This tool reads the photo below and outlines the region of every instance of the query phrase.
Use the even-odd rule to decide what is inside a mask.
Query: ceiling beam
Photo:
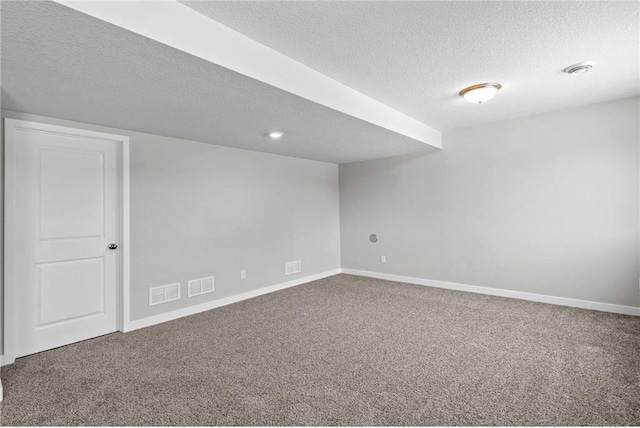
[[[345,85],[250,38],[205,16],[174,0],[154,1],[54,0],[73,9],[182,51],[324,106],[437,148],[442,148],[441,132]]]

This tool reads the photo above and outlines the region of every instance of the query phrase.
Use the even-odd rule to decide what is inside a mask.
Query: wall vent
[[[188,281],[188,297],[192,297],[198,295],[210,293],[214,291],[214,277],[212,276],[210,277],[202,278]]]
[[[149,288],[149,306],[152,306],[173,301],[180,299],[180,282],[172,284],[154,287]]]
[[[297,261],[287,262],[285,265],[285,275],[289,275],[301,272],[301,261],[299,260]]]

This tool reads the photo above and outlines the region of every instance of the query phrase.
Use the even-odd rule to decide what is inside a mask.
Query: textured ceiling
[[[133,33],[52,2],[2,2],[2,107],[7,109],[247,149],[338,163],[378,158],[429,150],[429,146],[387,130],[319,105]],[[281,140],[271,141],[263,135],[273,129],[284,131],[285,135]]]
[[[189,7],[418,120],[444,130],[639,95],[640,91],[640,2],[347,2],[201,2],[187,2]],[[425,144],[309,101],[53,2],[2,2],[2,108],[266,152],[339,163],[351,162],[429,150]],[[469,105],[456,94],[465,86],[486,81],[498,81],[504,88],[494,100],[482,105]],[[585,59],[599,62],[593,72],[569,77],[562,68]],[[285,131],[285,137],[277,142],[266,139],[263,133],[275,129]]]
[[[182,1],[188,6],[266,45],[433,127],[443,130],[634,96],[640,93],[640,57],[639,24],[640,2],[536,2],[516,1],[490,2],[352,2],[348,1],[274,2],[224,2]],[[493,101],[482,105],[469,105],[456,94],[465,86],[495,80],[503,85],[503,90]],[[599,63],[592,72],[579,76],[569,76],[561,71],[567,66],[588,59]]]

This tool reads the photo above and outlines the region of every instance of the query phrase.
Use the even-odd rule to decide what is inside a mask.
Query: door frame
[[[17,166],[15,161],[16,131],[27,131],[76,137],[86,137],[112,143],[117,145],[118,177],[118,230],[120,251],[118,260],[117,295],[117,308],[118,330],[122,332],[129,331],[130,317],[130,181],[129,158],[129,137],[119,135],[29,121],[5,118],[4,123],[4,168],[4,284],[4,329],[3,333],[4,345],[3,349],[4,353],[3,366],[15,362],[15,326],[18,322],[15,306],[14,280],[15,276],[15,262],[19,256],[10,251],[18,237],[13,233],[19,213],[15,213],[16,172]]]

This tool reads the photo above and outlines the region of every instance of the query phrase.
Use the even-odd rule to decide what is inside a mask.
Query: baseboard
[[[131,331],[151,326],[213,309],[281,290],[336,275],[341,273],[341,269],[335,269],[329,271],[307,276],[282,283],[265,287],[235,295],[210,301],[200,304],[149,317],[131,321],[126,325],[125,332]]]
[[[640,307],[635,307],[611,304],[568,298],[502,289],[449,282],[412,277],[358,270],[346,268],[341,268],[342,273],[360,276],[433,287],[504,297],[526,300],[545,303],[621,314],[640,316]]]
[[[3,391],[2,382],[0,378],[0,402],[2,402],[3,398]],[[4,364],[4,355],[0,355],[0,366],[1,368]]]

